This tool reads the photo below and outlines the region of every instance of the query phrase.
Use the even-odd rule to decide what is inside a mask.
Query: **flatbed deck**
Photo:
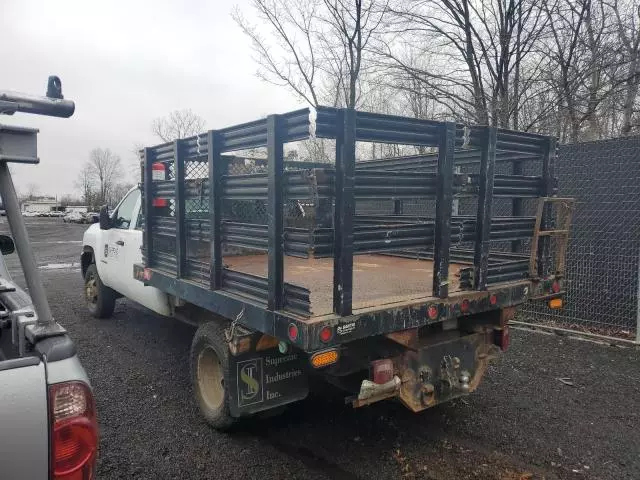
[[[432,296],[433,261],[404,258],[385,255],[368,254],[354,256],[353,275],[353,309],[357,309],[377,306]],[[289,283],[301,286],[310,291],[311,311],[315,317],[332,313],[333,305],[333,258],[304,258],[284,256],[284,280]],[[228,256],[223,259],[227,268],[244,273],[261,276],[267,276],[268,254]],[[457,275],[460,268],[469,266],[465,264],[451,263],[449,292],[460,291],[459,279]]]

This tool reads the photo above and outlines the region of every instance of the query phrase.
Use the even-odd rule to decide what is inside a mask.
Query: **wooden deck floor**
[[[374,254],[354,256],[353,295],[353,309],[363,308],[428,296],[432,295],[433,262],[428,260],[418,260]],[[333,281],[333,258],[308,259],[284,256],[285,282],[307,288],[311,293],[311,309],[314,315],[324,315],[332,312]],[[226,256],[223,261],[230,269],[242,272],[267,277],[267,255],[244,255],[242,256]],[[463,265],[451,263],[449,275],[450,281],[450,292],[459,290],[459,283],[456,274]]]

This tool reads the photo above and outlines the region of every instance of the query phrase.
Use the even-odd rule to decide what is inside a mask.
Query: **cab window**
[[[130,192],[122,201],[113,216],[113,228],[125,229],[129,229],[131,224],[134,210],[141,192],[137,189]]]

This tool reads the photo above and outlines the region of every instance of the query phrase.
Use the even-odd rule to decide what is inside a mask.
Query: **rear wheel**
[[[85,276],[85,281],[84,288],[87,307],[92,316],[99,318],[107,318],[111,317],[115,308],[116,293],[110,288],[105,286],[102,282],[98,274],[97,268],[95,264],[91,264],[87,269]]]
[[[223,431],[229,429],[239,420],[231,416],[229,405],[229,393],[227,387],[229,379],[229,351],[225,336],[224,323],[208,322],[201,325],[196,332],[193,339],[190,356],[190,362],[192,382],[194,393],[202,414],[207,422],[213,427]]]

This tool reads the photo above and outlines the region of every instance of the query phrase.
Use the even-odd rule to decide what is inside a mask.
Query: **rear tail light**
[[[298,328],[295,324],[291,323],[288,327],[288,335],[290,340],[295,342],[297,340],[298,336]]]
[[[510,341],[510,334],[508,325],[504,325],[503,327],[494,329],[494,341],[496,345],[500,347],[502,351],[506,351],[508,349]]]
[[[372,373],[374,383],[379,384],[384,384],[392,380],[394,371],[392,359],[379,359],[371,362]]]
[[[331,328],[332,327],[326,326],[321,329],[321,330],[319,335],[320,339],[323,343],[327,343],[331,340],[333,336],[333,332]]]
[[[51,467],[53,480],[92,480],[95,476],[95,466],[97,457],[98,435],[94,399],[89,387],[81,382],[74,381],[50,385],[49,390],[51,433]]]
[[[560,292],[561,287],[559,282],[557,280],[552,283],[551,289],[553,293],[556,293]]]
[[[429,319],[433,320],[437,318],[439,314],[439,309],[437,305],[433,304],[432,304],[428,306],[427,312]]]

